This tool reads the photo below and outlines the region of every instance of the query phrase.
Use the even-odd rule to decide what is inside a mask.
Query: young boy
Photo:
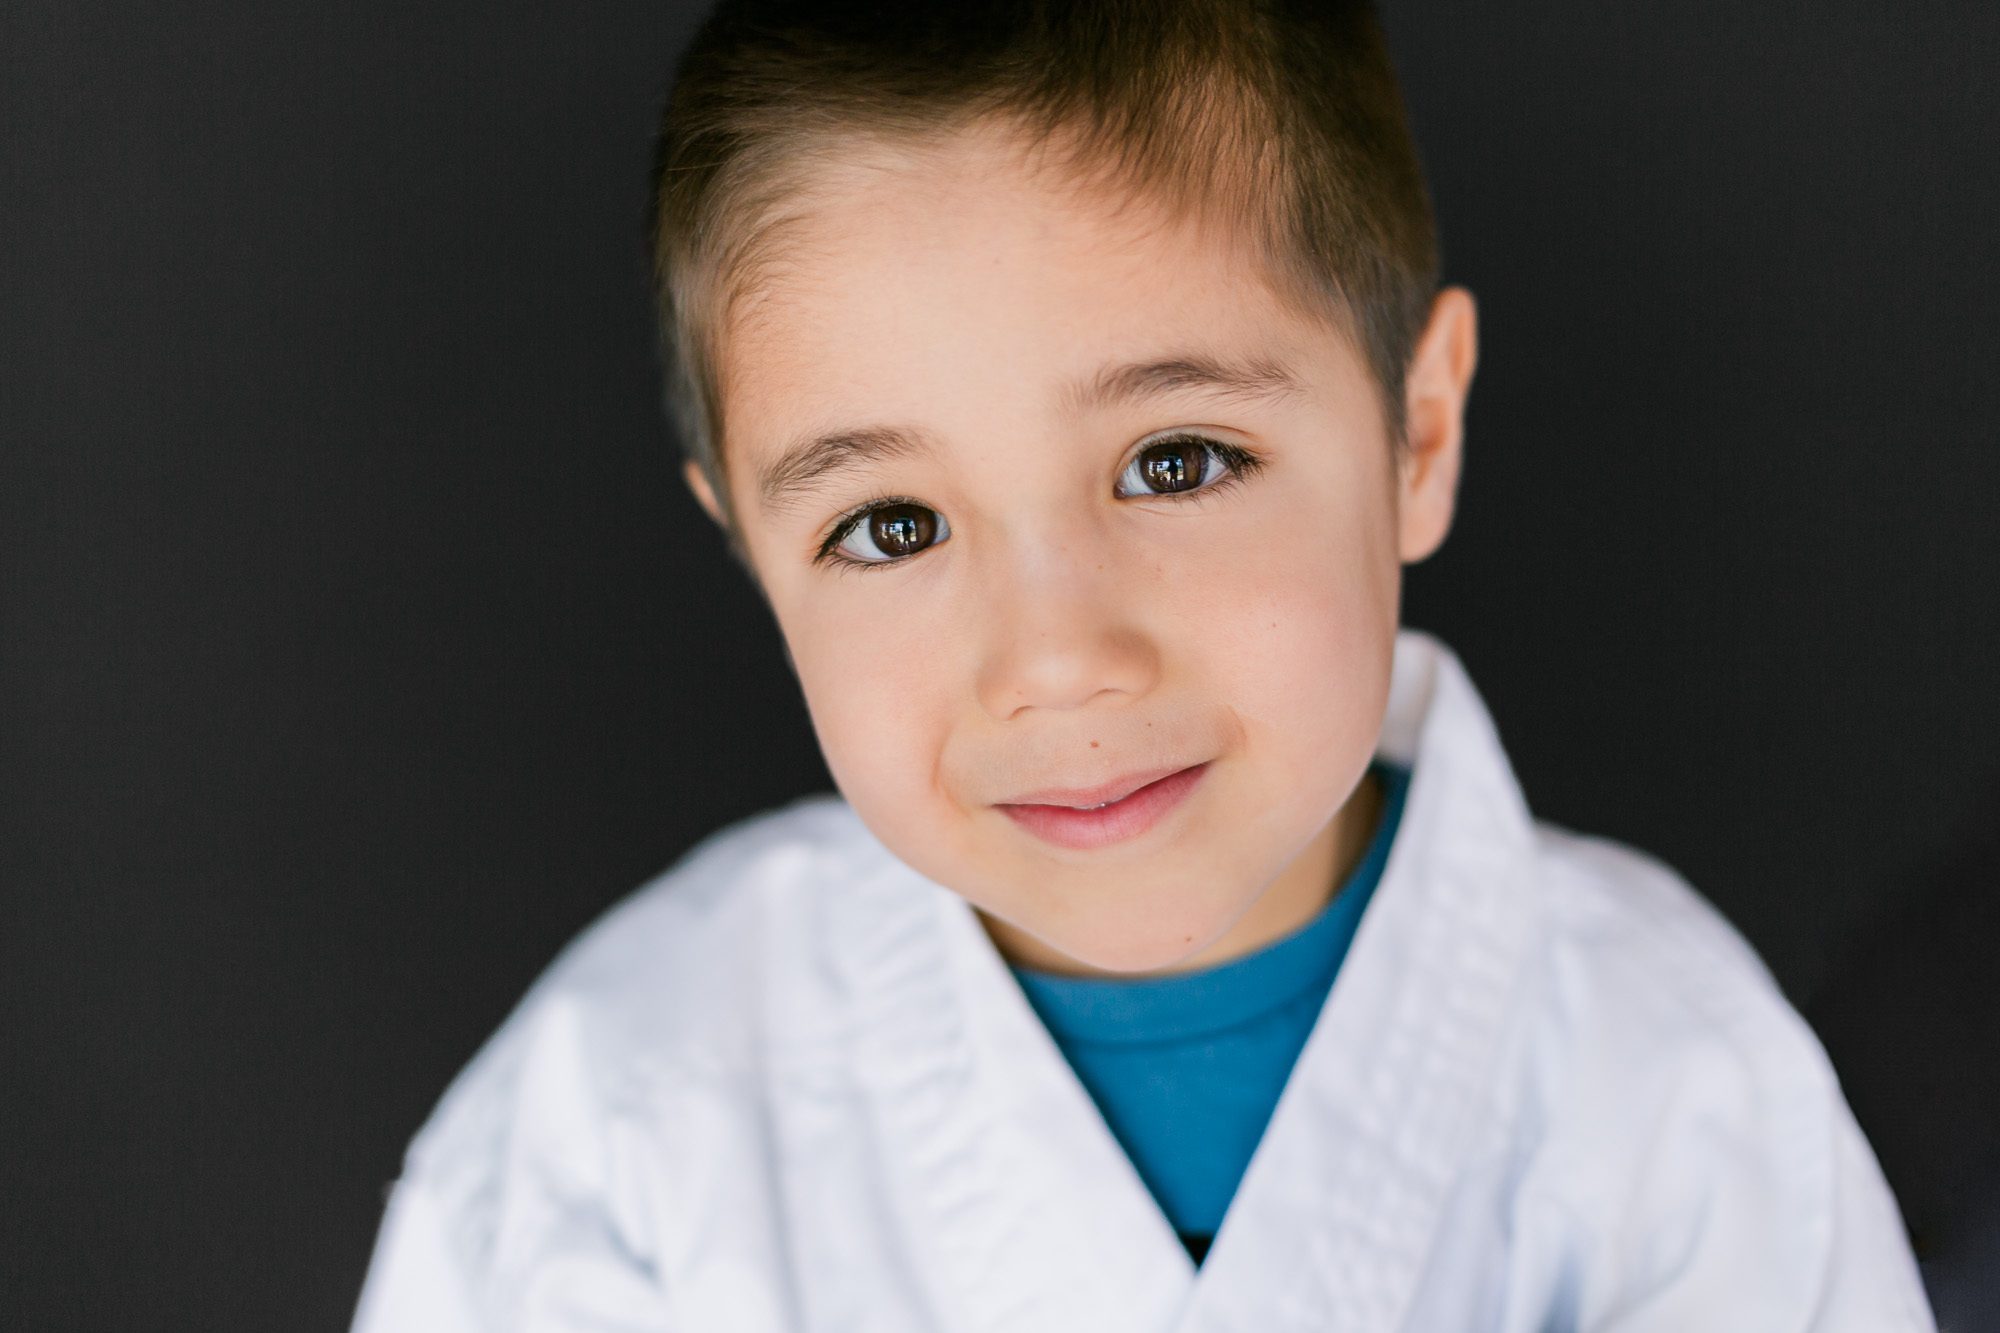
[[[361,1330],[1489,1330],[1498,1333],[1931,1329],[1897,1210],[1820,1048],[1744,941],[1674,872],[1636,851],[1534,821],[1461,663],[1438,639],[1399,627],[1401,567],[1436,550],[1451,522],[1477,337],[1470,295],[1437,285],[1429,208],[1380,33],[1364,6],[1244,0],[1051,4],[724,4],[697,36],[664,114],[651,234],[688,481],[775,614],[840,795],[808,798],[716,834],[572,944],[444,1097],[395,1186],[356,1322]]]

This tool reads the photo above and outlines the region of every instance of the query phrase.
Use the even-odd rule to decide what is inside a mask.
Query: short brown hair
[[[1278,289],[1300,309],[1336,320],[1370,363],[1393,439],[1403,446],[1403,378],[1438,282],[1432,212],[1385,42],[1370,4],[1327,0],[833,0],[721,0],[685,50],[661,115],[644,231],[654,276],[668,409],[687,455],[702,471],[729,515],[720,413],[720,339],[731,309],[775,251],[805,165],[856,139],[918,145],[980,121],[999,120],[1040,141],[1065,140],[1067,166],[1189,215],[1220,219],[1253,239]]]

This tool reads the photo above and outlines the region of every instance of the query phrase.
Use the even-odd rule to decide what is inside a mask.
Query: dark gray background
[[[348,1319],[398,1153],[453,1074],[570,933],[716,826],[828,782],[772,625],[682,487],[660,412],[638,230],[654,109],[692,15],[685,4],[176,6],[13,0],[0,12],[0,1129],[0,1323],[24,1329],[337,1329]],[[1995,1003],[1985,990],[2000,804],[1995,697],[1994,215],[2000,202],[2000,6],[1455,4],[1404,2],[1387,14],[1440,209],[1448,274],[1481,296],[1485,332],[1459,524],[1441,554],[1409,577],[1406,618],[1455,646],[1493,709],[1538,814],[1644,847],[1679,868],[1742,927],[1825,1036],[1949,1300],[1996,1173]]]

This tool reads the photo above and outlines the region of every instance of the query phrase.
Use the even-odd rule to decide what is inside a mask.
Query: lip
[[[1207,767],[1206,762],[1156,775],[1133,774],[1095,788],[1031,793],[1034,799],[997,805],[1005,813],[1027,831],[1055,845],[1076,849],[1090,849],[1133,838],[1151,828],[1182,802],[1198,784]],[[1074,808],[1085,805],[1096,805],[1089,809]]]
[[[1060,789],[1050,788],[1021,794],[1002,805],[1044,805],[1077,808],[1099,805],[1118,800],[1158,780],[1183,770],[1181,766],[1168,766],[1134,772],[1087,788]]]

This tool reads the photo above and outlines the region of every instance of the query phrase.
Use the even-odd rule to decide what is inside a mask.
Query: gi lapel
[[[1431,636],[1406,629],[1398,635],[1390,705],[1377,752],[1413,770],[1402,821],[1382,877],[1346,959],[1221,1227],[1176,1333],[1295,1329],[1382,1333],[1401,1327],[1467,1147],[1485,1128],[1502,1027],[1512,1007],[1532,918],[1532,822],[1487,711],[1454,655]]]
[[[901,1232],[887,1248],[902,1251],[931,1296],[938,1333],[1155,1333],[1170,1326],[1186,1302],[1194,1266],[1090,1098],[1032,1010],[967,902],[880,852],[860,889],[868,909],[848,915],[836,952],[855,979],[856,1082],[862,1091],[856,1130],[878,1153]]]

